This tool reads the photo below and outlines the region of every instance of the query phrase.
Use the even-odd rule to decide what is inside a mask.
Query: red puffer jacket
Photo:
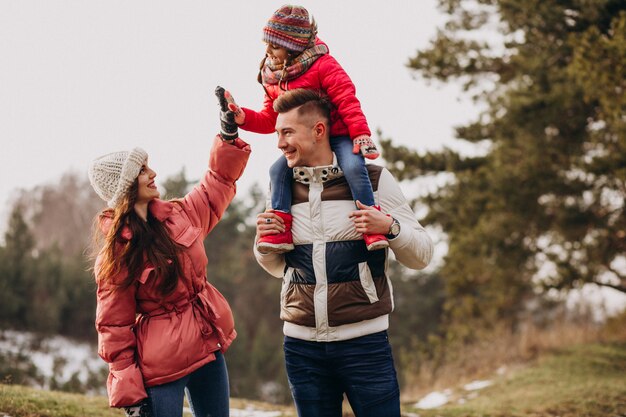
[[[245,123],[239,127],[244,130],[263,134],[274,133],[277,114],[273,108],[274,100],[285,91],[300,88],[311,89],[324,92],[332,102],[334,109],[331,114],[331,123],[330,136],[348,136],[353,139],[361,135],[372,136],[366,119],[362,111],[360,103],[356,96],[356,88],[348,75],[338,62],[329,54],[325,54],[317,59],[305,73],[292,80],[278,84],[265,84],[264,86],[268,94],[265,95],[262,110],[258,112],[247,108],[242,108],[245,113]],[[318,39],[317,44],[324,43]]]
[[[177,380],[215,359],[214,351],[225,351],[236,336],[232,314],[227,301],[206,279],[207,259],[202,241],[219,220],[235,194],[235,182],[242,174],[250,153],[250,146],[238,138],[233,146],[216,138],[211,151],[208,171],[200,183],[182,199],[170,201],[154,200],[149,205],[149,210],[154,217],[165,224],[172,239],[182,247],[179,260],[183,273],[174,292],[163,299],[156,289],[158,282],[153,266],[147,263],[133,285],[125,290],[116,290],[113,284],[102,283],[99,276],[100,256],[96,260],[95,273],[98,282],[96,324],[98,335],[99,354],[109,365],[110,371],[107,384],[110,406],[115,407],[134,405],[148,396],[144,388]],[[111,210],[101,214],[100,226],[104,233],[111,227]],[[122,240],[131,239],[129,228],[122,231]],[[114,279],[117,283],[126,277],[122,273]]]

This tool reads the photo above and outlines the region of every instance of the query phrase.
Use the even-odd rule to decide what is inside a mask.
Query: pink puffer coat
[[[340,136],[349,136],[352,140],[361,135],[371,136],[367,121],[362,111],[360,103],[356,96],[356,89],[351,79],[338,62],[329,54],[325,54],[316,60],[306,72],[294,79],[280,84],[265,84],[264,87],[269,95],[265,94],[262,111],[257,112],[247,108],[241,108],[245,113],[245,123],[239,127],[247,131],[264,134],[274,133],[277,114],[273,108],[274,100],[286,91],[301,88],[321,91],[327,95],[335,108],[331,114],[331,126],[330,133],[331,137]],[[324,43],[318,39],[317,44]]]
[[[235,182],[242,174],[250,153],[250,146],[238,138],[234,146],[216,138],[211,151],[208,171],[200,183],[182,199],[173,201],[153,200],[149,205],[149,210],[154,217],[165,224],[173,240],[184,248],[178,257],[184,273],[173,293],[162,299],[156,290],[157,280],[153,266],[147,263],[142,273],[128,289],[115,291],[115,285],[102,283],[98,286],[97,297],[96,328],[98,332],[99,355],[108,363],[110,371],[107,383],[110,406],[115,407],[134,405],[148,396],[144,388],[177,380],[215,359],[214,351],[225,351],[236,336],[232,314],[227,301],[206,279],[207,259],[202,241],[219,220],[236,193]],[[101,228],[105,233],[111,225],[111,211],[105,211],[101,216]],[[96,259],[95,274],[100,283],[99,268],[100,257]],[[129,228],[122,233],[125,240],[132,238]],[[123,273],[113,279],[117,282],[125,278]]]

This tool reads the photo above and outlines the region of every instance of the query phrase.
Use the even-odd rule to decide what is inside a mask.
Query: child
[[[258,112],[237,106],[229,93],[225,93],[230,103],[229,108],[236,113],[235,120],[241,129],[257,133],[274,133],[277,114],[273,108],[273,101],[285,91],[297,88],[303,88],[321,90],[328,96],[335,109],[331,115],[330,132],[332,149],[350,187],[353,198],[368,206],[375,206],[373,191],[363,158],[374,159],[380,155],[371,138],[367,122],[355,93],[355,86],[341,66],[329,53],[328,47],[316,37],[317,27],[314,20],[309,22],[309,13],[304,7],[285,5],[275,11],[263,29],[263,41],[267,44],[266,55],[261,63],[258,79],[266,92],[262,110]],[[261,238],[257,243],[257,248],[261,253],[290,251],[294,248],[291,233],[291,183],[294,173],[287,165],[286,158],[282,157],[270,168],[272,210],[284,220],[286,230],[282,233]],[[369,251],[388,247],[387,237],[378,235],[363,235]]]

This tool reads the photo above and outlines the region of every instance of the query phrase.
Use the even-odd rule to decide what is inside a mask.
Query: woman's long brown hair
[[[155,269],[159,282],[156,288],[163,297],[172,293],[176,287],[182,271],[178,257],[179,247],[170,237],[165,226],[148,212],[147,221],[143,221],[134,210],[138,187],[137,179],[121,203],[113,210],[112,223],[102,242],[102,234],[97,225],[94,234],[95,247],[99,248],[98,252],[101,256],[101,260],[97,280],[114,284],[119,289],[125,289],[132,285],[143,271],[146,262],[150,263]],[[129,227],[132,237],[127,241],[121,237],[125,227]],[[126,277],[120,281],[117,276],[124,271],[128,272]]]

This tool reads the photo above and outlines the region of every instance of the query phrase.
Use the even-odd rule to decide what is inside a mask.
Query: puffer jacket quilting
[[[268,94],[264,95],[263,108],[258,112],[248,108],[241,108],[245,113],[245,123],[239,127],[247,131],[264,134],[274,133],[277,114],[273,108],[274,100],[286,91],[301,88],[314,90],[323,92],[328,96],[334,107],[331,113],[331,124],[330,133],[331,137],[348,136],[353,139],[361,135],[371,136],[371,132],[368,126],[367,121],[362,111],[360,103],[356,96],[356,87],[348,75],[335,58],[328,54],[326,54],[316,60],[308,70],[297,78],[280,84],[264,84],[265,89]],[[318,39],[317,43],[324,43]]]
[[[348,214],[355,209],[348,185],[341,173],[335,178],[320,174],[330,167],[295,168],[296,179],[304,181],[295,184],[293,190],[292,213],[293,217],[292,230],[295,250],[282,255],[254,253],[260,265],[271,274],[284,280],[281,293],[281,317],[284,321],[284,333],[288,336],[311,341],[330,341],[345,340],[385,330],[388,326],[388,315],[393,309],[393,289],[387,273],[388,250],[367,251],[362,236],[355,231]],[[367,165],[376,200],[383,212],[390,214],[402,224],[402,232],[389,244],[397,260],[409,268],[422,269],[428,264],[432,256],[432,241],[418,222],[394,179],[386,169],[373,165]]]
[[[95,273],[98,282],[96,322],[99,355],[108,363],[110,371],[107,383],[110,405],[114,407],[128,406],[137,403],[146,397],[145,387],[171,382],[215,359],[214,351],[227,349],[236,335],[231,311],[227,301],[206,279],[207,258],[202,240],[217,223],[235,194],[235,182],[243,171],[250,153],[250,146],[238,139],[234,147],[216,138],[211,152],[209,169],[200,183],[182,199],[170,201],[154,200],[149,204],[149,211],[156,219],[164,223],[173,240],[183,248],[179,256],[183,273],[174,292],[162,299],[157,290],[158,280],[153,266],[147,263],[133,286],[118,292],[114,284],[101,282],[99,274],[100,257],[96,260]],[[105,211],[101,217],[101,227],[105,233],[111,224],[111,211]],[[124,229],[121,244],[131,238],[129,230]],[[119,282],[126,276],[123,270],[112,282]]]

